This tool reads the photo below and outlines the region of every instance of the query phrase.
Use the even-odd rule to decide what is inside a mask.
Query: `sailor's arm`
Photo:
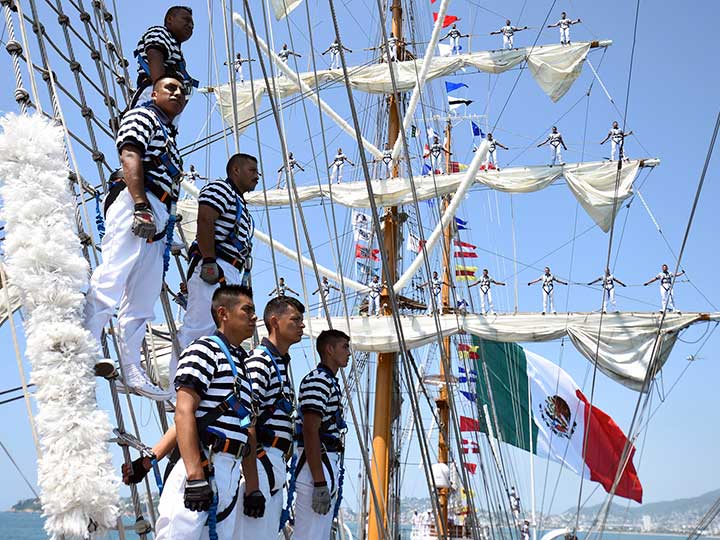
[[[290,292],[294,294],[299,296],[299,293],[288,286],[285,287],[285,288],[287,292]]]
[[[153,83],[166,74],[166,70],[164,63],[165,55],[159,48],[152,48],[146,49],[147,60],[150,73],[150,77]]]
[[[120,156],[125,182],[129,192],[135,204],[148,203],[144,186],[144,169],[142,159],[142,152],[140,148],[133,144],[126,144],[121,148]]]
[[[544,141],[536,146],[539,147],[540,147],[548,143],[550,139],[550,137],[548,136],[545,141]]]
[[[495,280],[491,280],[492,283],[499,286],[504,286],[507,284],[504,282],[499,282]]]
[[[633,135],[633,131],[631,129],[631,131],[624,133],[623,134],[624,137],[627,137]]]
[[[495,144],[499,147],[503,149],[508,150],[508,147],[507,147],[501,143],[496,140],[495,139]]]
[[[643,284],[643,286],[647,286],[659,279],[658,276],[655,276]]]
[[[215,231],[215,223],[220,214],[217,210],[206,204],[199,204],[198,209],[197,236],[198,246],[203,258],[216,258],[214,233]]]
[[[604,139],[599,143],[601,145],[608,141],[613,133],[609,132],[608,133]]]
[[[476,281],[472,284],[468,285],[468,289],[473,287],[479,285],[480,281],[478,280]]]
[[[196,411],[200,402],[200,397],[193,389],[186,387],[180,387],[177,392],[175,423],[177,431],[177,440],[181,456],[186,469],[188,480],[204,480],[204,474],[199,447],[199,441],[195,416]]]
[[[303,411],[303,438],[306,458],[314,482],[317,483],[326,481],[324,476],[322,464],[320,434],[320,430],[322,417],[319,413],[312,411]]]
[[[598,278],[592,281],[587,283],[588,286],[590,286],[601,281],[603,279],[602,277],[598,277]]]
[[[679,277],[685,274],[685,271],[683,270],[679,271],[681,272],[675,273],[675,277]]]
[[[311,293],[311,295],[314,295],[318,293],[320,289],[321,288],[317,288],[316,290]]]
[[[245,482],[245,493],[249,494],[259,489],[259,481],[257,467],[257,442],[256,431],[254,427],[248,428],[248,434],[247,447],[249,450],[242,460],[242,471]]]
[[[559,138],[559,140],[565,150],[567,150],[567,147],[561,135]]]
[[[568,282],[562,280],[556,277],[553,279],[558,283],[565,285],[568,285]]]
[[[502,33],[502,30],[496,30],[498,31],[494,31],[490,32],[490,35],[498,35]]]
[[[528,281],[528,286],[529,286],[533,284],[537,283],[541,281],[542,277],[538,278],[529,282]]]
[[[616,278],[614,278],[615,283],[616,282],[620,285],[624,287],[628,286],[627,285],[623,283],[623,282]]]

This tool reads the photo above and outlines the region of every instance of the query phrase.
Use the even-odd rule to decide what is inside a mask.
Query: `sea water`
[[[0,512],[0,540],[46,540],[47,536],[43,529],[43,519],[39,513],[26,513]],[[625,533],[609,533],[603,533],[602,540],[686,540],[686,536],[646,533],[641,534]],[[132,530],[132,520],[126,520],[126,540],[135,540],[139,538]],[[403,527],[401,540],[410,540],[410,527]],[[117,532],[111,532],[103,538],[110,540],[115,540],[119,538]]]

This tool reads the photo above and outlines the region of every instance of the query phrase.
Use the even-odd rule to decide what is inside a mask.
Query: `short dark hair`
[[[191,7],[183,5],[177,5],[171,7],[167,10],[164,18],[164,22],[167,23],[168,19],[173,16],[179,11],[183,10],[189,12],[192,16],[193,12]]]
[[[333,345],[339,341],[343,340],[350,341],[350,337],[345,333],[336,329],[331,329],[327,330],[323,330],[318,336],[316,342],[316,350],[322,359],[326,345]]]
[[[254,298],[252,288],[244,285],[232,284],[225,284],[217,288],[213,293],[211,305],[211,315],[216,326],[219,327],[219,320],[217,314],[218,307],[225,307],[227,310],[233,308],[238,302],[240,296],[244,296],[250,299]]]
[[[227,163],[226,168],[226,175],[229,177],[232,169],[236,166],[237,162],[245,160],[250,160],[257,163],[257,158],[249,154],[243,153],[237,153],[230,157]]]
[[[165,79],[171,78],[179,82],[184,88],[185,81],[184,77],[178,73],[174,71],[166,71],[165,73],[156,79],[153,83],[153,89],[155,89],[159,82]]]
[[[293,308],[297,309],[299,313],[304,314],[305,312],[305,306],[298,300],[292,297],[286,296],[280,296],[272,299],[268,302],[264,310],[263,317],[263,321],[269,333],[270,330],[269,323],[272,316],[279,316],[285,313],[288,309]]]

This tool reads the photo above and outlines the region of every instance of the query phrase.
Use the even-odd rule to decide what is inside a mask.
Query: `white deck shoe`
[[[137,394],[151,399],[157,401],[166,401],[172,397],[172,392],[164,390],[153,383],[145,372],[141,369],[139,365],[133,364],[124,367],[125,377],[125,386],[131,391]]]

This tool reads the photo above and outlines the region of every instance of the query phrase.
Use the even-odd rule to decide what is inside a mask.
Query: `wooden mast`
[[[448,388],[447,384],[441,384],[438,397],[436,401],[439,423],[438,452],[438,463],[447,464],[449,456],[449,415]],[[444,283],[441,294],[442,302],[441,313],[448,312],[450,304],[450,286],[452,282],[450,274],[451,269],[450,260],[450,247],[452,239],[452,228],[449,224],[444,230],[443,269],[442,279]],[[449,488],[439,487],[437,491],[439,507],[439,521],[437,529],[437,536],[440,537],[443,531],[448,532],[448,504]],[[451,129],[451,120],[448,118],[445,131],[445,148],[450,153]],[[444,355],[449,365],[451,355],[450,338],[446,336],[443,340]],[[445,362],[440,361],[440,380],[445,382],[446,378]],[[451,196],[447,195],[443,199],[442,210],[444,214],[450,202]],[[450,172],[450,162],[451,158],[450,154],[445,154],[446,173]]]
[[[374,410],[371,472],[371,481],[376,493],[378,506],[375,505],[375,498],[371,498],[370,510],[368,520],[368,540],[379,540],[383,537],[382,530],[388,526],[388,498],[390,454],[392,448],[391,427],[393,415],[392,405],[395,381],[394,374],[397,357],[397,353],[379,353],[376,373],[375,402]],[[388,209],[383,219],[384,223],[383,247],[386,256],[387,266],[382,276],[389,278],[390,287],[397,278],[397,273],[399,226],[397,205]],[[402,42],[402,9],[400,0],[394,0],[391,7],[392,17],[391,30],[397,41],[397,59],[401,61],[404,57],[404,46]],[[389,99],[388,143],[392,148],[398,138],[400,127],[400,120],[397,108],[397,100],[399,96],[392,94]],[[391,306],[387,290],[383,289],[381,300],[384,305],[384,316],[391,315]],[[392,174],[396,178],[399,173],[397,164],[394,164]]]

